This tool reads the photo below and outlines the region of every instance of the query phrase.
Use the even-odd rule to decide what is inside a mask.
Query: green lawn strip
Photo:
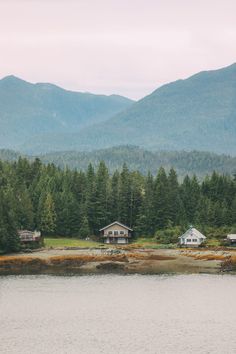
[[[44,239],[44,243],[45,247],[69,247],[73,247],[90,248],[99,247],[104,244],[102,244],[98,242],[92,241],[83,240],[74,238],[57,238],[45,237]]]
[[[138,247],[142,247],[152,249],[162,249],[175,248],[178,246],[175,244],[166,244],[158,243],[155,238],[151,237],[147,238],[139,238],[132,242],[132,245],[134,245]]]
[[[210,246],[217,247],[221,245],[220,240],[218,239],[208,239],[206,242],[206,246]]]

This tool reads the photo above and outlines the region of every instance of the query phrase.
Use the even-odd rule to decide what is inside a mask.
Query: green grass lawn
[[[143,247],[153,249],[163,249],[167,248],[167,249],[171,248],[175,248],[178,246],[175,244],[168,244],[158,243],[155,238],[152,237],[144,238],[141,237],[141,238],[136,239],[132,244],[138,247]]]
[[[78,247],[85,248],[89,247],[90,248],[94,247],[98,247],[102,245],[101,243],[93,241],[88,241],[75,238],[57,238],[45,237],[44,240],[45,247]]]
[[[206,241],[206,245],[209,246],[216,247],[220,246],[220,240],[218,239],[209,239]]]
[[[157,240],[156,242],[155,238],[149,237],[143,238],[145,237],[141,237],[139,238],[133,241],[135,242],[132,243],[139,245],[144,245],[142,244],[146,245],[151,244],[151,245],[153,244],[157,244]]]
[[[104,247],[109,247],[109,245],[104,245],[103,243],[94,241],[88,241],[75,238],[58,237],[54,238],[50,237],[45,237],[44,240],[45,247],[49,248],[50,247],[56,248],[57,247],[79,247],[83,248]],[[142,237],[137,239],[132,242],[132,245],[139,247],[143,247],[152,249],[175,248],[179,246],[176,244],[163,244],[159,243],[155,240],[156,239],[151,237],[147,238],[142,238]],[[219,246],[219,240],[215,239],[210,239],[208,240],[207,241],[207,245],[210,246]]]

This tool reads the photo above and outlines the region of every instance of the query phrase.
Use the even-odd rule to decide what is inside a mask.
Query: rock
[[[24,253],[32,253],[34,252],[30,249],[24,249]]]
[[[120,271],[124,270],[124,264],[117,263],[111,262],[107,262],[105,263],[101,263],[96,266],[96,267],[98,270],[109,271]]]
[[[116,249],[107,249],[105,253],[108,255],[112,255],[121,254],[122,252],[120,250]]]

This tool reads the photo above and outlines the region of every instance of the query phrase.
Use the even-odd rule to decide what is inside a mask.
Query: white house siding
[[[199,246],[202,242],[202,240],[194,238],[187,238],[189,239],[184,239],[182,240],[181,238],[181,244],[195,246]]]
[[[195,228],[191,228],[185,232],[180,238],[180,244],[183,245],[194,247],[194,246],[196,247],[202,244],[202,242],[207,238],[202,234]]]
[[[110,244],[124,244],[128,243],[128,238],[123,238],[117,237],[115,238],[115,242],[112,242],[110,239],[110,237],[108,237],[104,239],[104,243],[108,244],[112,243]]]

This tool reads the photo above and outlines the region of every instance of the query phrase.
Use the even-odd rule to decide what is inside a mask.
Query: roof
[[[231,239],[235,240],[236,238],[236,234],[229,234],[227,235],[227,239],[233,240]]]
[[[204,235],[199,231],[195,228],[192,227],[190,228],[181,236],[178,238],[186,238],[190,236],[190,237],[194,236],[196,238],[201,238],[205,239],[207,237]]]
[[[134,230],[125,225],[117,221],[114,222],[100,229],[99,231],[103,231],[105,229],[109,228],[109,227],[114,225],[117,224],[123,227],[128,230],[132,231]]]

